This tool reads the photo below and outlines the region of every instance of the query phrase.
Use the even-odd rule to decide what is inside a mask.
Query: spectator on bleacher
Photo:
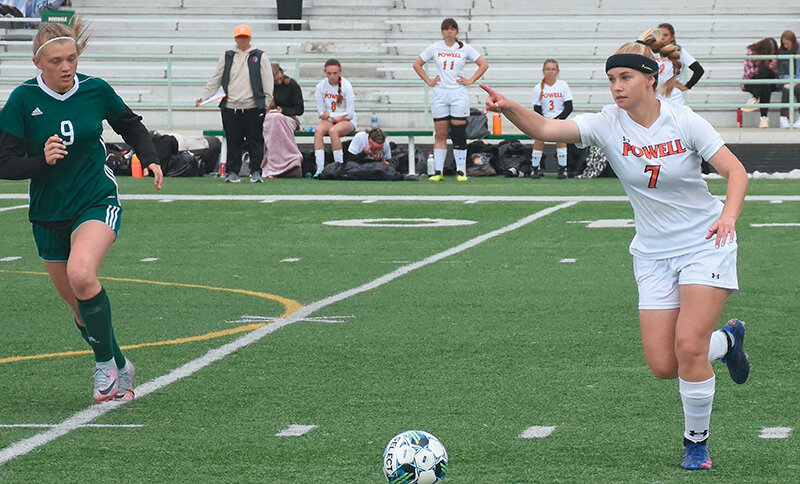
[[[273,62],[272,67],[274,83],[272,104],[265,117],[263,128],[264,150],[263,159],[261,163],[262,176],[267,178],[288,177],[302,177],[301,165],[302,157],[295,140],[294,133],[299,127],[297,116],[303,115],[304,109],[302,91],[298,83],[293,79],[285,75],[279,64]]]
[[[135,372],[133,365],[123,354],[114,336],[109,298],[98,277],[98,270],[117,237],[120,226],[121,209],[117,181],[106,163],[106,153],[102,138],[103,119],[134,148],[144,168],[153,173],[155,190],[160,190],[163,180],[158,155],[148,130],[108,83],[97,77],[77,73],[78,59],[88,40],[83,34],[83,24],[79,19],[72,22],[74,29],[57,23],[41,23],[33,40],[33,63],[40,71],[36,78],[26,81],[12,91],[0,114],[0,179],[29,179],[29,218],[38,252],[57,291],[72,309],[71,315],[81,335],[94,353],[94,400],[98,403],[106,401],[128,401],[134,398],[133,380]],[[61,312],[50,308],[55,317]]]
[[[449,133],[453,143],[453,150],[456,163],[457,181],[467,181],[466,169],[467,147],[466,125],[470,106],[467,88],[481,77],[489,67],[488,62],[472,47],[458,40],[458,24],[453,18],[445,18],[441,25],[442,40],[427,47],[413,65],[414,70],[425,83],[434,88],[431,109],[434,120],[434,152],[435,174],[428,179],[432,182],[442,181],[445,160],[447,153],[447,137]],[[435,61],[438,75],[431,80],[422,66],[431,60]],[[464,67],[467,60],[473,61],[478,67],[474,75],[469,78],[463,77]]]
[[[266,110],[272,101],[273,83],[269,58],[263,51],[251,45],[252,32],[247,25],[239,25],[234,30],[235,48],[224,53],[219,59],[215,73],[208,82],[196,103],[198,107],[203,100],[210,98],[221,89],[226,93],[219,105],[227,146],[227,164],[228,174],[225,181],[231,183],[240,183],[239,172],[241,168],[243,148],[245,145],[249,154],[250,182],[255,183],[264,181],[261,175],[261,162],[263,158],[263,122]]]
[[[744,79],[777,79],[777,63],[775,59],[770,60],[758,59],[760,60],[744,59]],[[745,112],[752,112],[759,108],[755,105],[764,104],[769,104],[772,91],[777,88],[778,84],[742,84],[742,90],[749,92],[753,97],[747,102],[748,106],[741,109]],[[747,55],[775,55],[777,51],[777,43],[774,38],[766,38],[747,46]],[[760,107],[760,115],[759,128],[769,128],[768,107]]]
[[[749,377],[750,361],[743,349],[744,322],[731,319],[722,329],[714,330],[728,297],[738,290],[736,224],[744,202],[748,177],[743,165],[725,145],[721,136],[707,121],[687,107],[655,96],[659,66],[653,57],[653,50],[672,59],[674,67],[679,67],[679,55],[673,46],[661,44],[650,30],[637,40],[623,45],[606,62],[606,70],[615,104],[604,107],[600,113],[582,114],[571,120],[549,120],[488,88],[487,109],[501,112],[531,138],[601,147],[624,188],[633,209],[636,232],[630,247],[639,295],[639,324],[645,360],[657,378],[679,379],[678,388],[684,411],[684,444],[682,468],[689,470],[709,470],[712,466],[707,447],[716,384],[712,361],[723,359],[734,382],[742,385]],[[704,158],[727,180],[725,203],[711,194],[702,176],[701,164]]]
[[[676,44],[674,27],[668,23],[662,23],[658,26],[661,33],[661,40],[667,45],[671,44],[675,45],[679,48],[681,65],[689,68],[692,72],[692,77],[684,84],[681,83],[673,70],[672,63],[668,60],[656,55],[656,60],[659,64],[659,86],[662,95],[676,102],[683,104],[684,100],[682,93],[692,88],[700,79],[704,73],[704,69],[697,60],[682,47]],[[665,83],[674,76],[675,82],[673,88],[669,93],[665,92],[664,87]]]
[[[379,162],[387,164],[392,155],[391,149],[384,133],[380,128],[376,128],[360,132],[355,135],[351,141],[346,154],[346,160],[362,163],[371,162]]]
[[[573,110],[572,102],[573,98],[571,91],[567,83],[557,78],[560,71],[558,62],[553,59],[547,59],[544,63],[542,71],[544,76],[540,84],[535,86],[533,96],[533,107],[534,111],[550,119],[566,119]],[[542,177],[540,166],[543,154],[544,141],[537,139],[534,142],[531,158],[532,167],[531,178],[537,179]],[[557,179],[567,179],[567,143],[557,142],[556,147],[558,170]]]
[[[335,59],[329,59],[325,64],[324,68],[326,77],[316,85],[315,90],[316,105],[320,120],[314,131],[314,146],[316,169],[314,177],[318,178],[322,171],[325,163],[324,136],[329,135],[334,162],[342,164],[344,160],[344,155],[341,137],[347,135],[356,129],[355,96],[351,83],[341,75],[342,71],[340,62]]]
[[[776,52],[780,55],[794,55],[798,54],[798,42],[796,36],[793,31],[787,30],[781,34],[779,50]],[[782,79],[790,79],[790,60],[781,58],[778,62],[778,76]],[[780,128],[790,128],[789,113],[788,108],[781,108],[780,115]],[[788,103],[790,99],[790,84],[782,85],[782,103]],[[794,79],[800,79],[800,59],[794,59]],[[795,103],[799,100],[796,92],[800,92],[800,84],[795,84]],[[800,116],[798,116],[794,126],[796,128],[800,128]]]

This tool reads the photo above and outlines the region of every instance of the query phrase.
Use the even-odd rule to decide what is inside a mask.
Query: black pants
[[[776,88],[776,84],[747,84],[745,87],[745,91],[751,93],[753,97],[759,100],[759,104],[764,105],[769,104],[772,91]],[[777,76],[765,65],[761,65],[753,79],[773,79]],[[768,108],[760,107],[760,116],[767,116],[768,112]]]
[[[781,103],[788,103],[789,101],[790,93],[788,88],[782,88],[782,94]],[[800,84],[794,84],[794,101],[797,103],[800,99]],[[789,113],[789,108],[781,108],[780,112],[781,116],[788,117]]]
[[[245,146],[250,156],[249,165],[251,173],[255,171],[260,172],[263,155],[263,124],[265,112],[257,108],[247,109],[237,109],[221,108],[222,122],[227,144],[227,172],[238,174],[241,168],[243,150]]]

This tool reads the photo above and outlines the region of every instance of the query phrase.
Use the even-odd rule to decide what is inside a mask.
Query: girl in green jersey
[[[65,25],[42,23],[33,41],[34,63],[41,73],[14,89],[0,114],[0,179],[30,179],[30,207],[29,214],[38,251],[58,292],[73,310],[76,323],[83,337],[93,349],[96,363],[94,371],[94,398],[96,402],[133,399],[134,366],[122,353],[114,337],[109,300],[97,277],[100,265],[117,236],[121,211],[114,174],[105,164],[105,149],[101,139],[103,118],[133,147],[146,170],[153,174],[155,189],[161,189],[162,173],[152,140],[140,117],[133,113],[106,82],[101,79],[76,73],[79,54],[86,43],[79,20],[73,29]]]

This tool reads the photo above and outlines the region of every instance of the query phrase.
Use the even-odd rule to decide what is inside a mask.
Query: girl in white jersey
[[[436,173],[428,179],[433,182],[441,181],[447,150],[447,141],[448,131],[452,140],[458,181],[467,181],[466,170],[467,145],[466,130],[466,120],[469,113],[469,99],[466,87],[472,84],[483,75],[488,68],[488,62],[473,48],[457,39],[458,25],[454,19],[446,18],[441,25],[443,40],[433,44],[424,50],[413,66],[419,77],[435,90],[431,108],[434,120],[434,159]],[[478,67],[474,75],[469,79],[462,77],[466,60],[474,61]],[[428,76],[423,67],[424,63],[435,60],[438,75],[433,79]]]
[[[692,71],[692,77],[684,84],[679,81],[673,69],[671,60],[667,57],[662,57],[656,54],[656,60],[659,64],[659,83],[656,93],[681,104],[684,104],[684,98],[682,93],[692,88],[700,79],[704,73],[704,69],[695,58],[682,47],[677,45],[675,41],[675,31],[673,26],[669,23],[662,23],[658,25],[661,35],[660,40],[667,44],[675,45],[679,49],[681,65]],[[674,77],[675,81],[669,94],[666,94],[666,82]],[[663,92],[659,92],[662,88]]]
[[[688,108],[655,96],[658,66],[653,57],[653,50],[671,58],[676,71],[680,68],[677,51],[670,52],[649,30],[634,43],[624,44],[605,62],[610,88],[616,104],[605,107],[600,113],[584,114],[570,120],[548,119],[524,108],[486,86],[482,86],[489,94],[487,109],[501,112],[524,132],[537,139],[598,146],[603,150],[626,191],[634,212],[636,233],[630,247],[639,294],[639,320],[645,359],[655,376],[665,379],[679,378],[679,391],[683,405],[685,430],[682,468],[692,470],[711,469],[711,463],[706,446],[716,379],[710,362],[722,358],[736,384],[745,383],[751,365],[743,348],[744,322],[732,319],[721,330],[713,331],[729,294],[737,290],[736,260],[737,250],[735,225],[743,204],[747,183],[747,173],[711,125]],[[707,159],[728,182],[724,204],[710,194],[701,174],[701,159]]]
[[[540,84],[535,87],[533,95],[533,107],[534,111],[550,119],[566,119],[573,110],[572,102],[573,98],[571,91],[566,82],[558,79],[559,69],[558,61],[548,58],[544,63],[542,71],[544,76]],[[542,177],[540,169],[541,160],[543,155],[544,141],[537,138],[534,142],[531,159],[532,165],[531,178],[537,179]],[[557,160],[559,168],[557,178],[562,179],[567,179],[567,143],[557,142],[556,146]]]
[[[324,168],[325,159],[324,144],[324,136],[329,135],[335,163],[344,163],[344,156],[341,138],[356,129],[355,96],[351,83],[341,76],[341,65],[337,59],[329,59],[325,65],[326,78],[318,83],[315,89],[316,103],[320,121],[314,132],[314,143],[316,170],[314,177],[317,178]]]

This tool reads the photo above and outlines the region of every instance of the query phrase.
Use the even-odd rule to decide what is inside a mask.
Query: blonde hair
[[[557,60],[550,58],[552,59],[546,59],[543,64],[543,69],[548,64],[555,64],[556,68],[560,70],[559,67]],[[543,78],[540,85],[540,91],[539,102],[543,97],[543,92],[545,83],[545,79]]]
[[[680,60],[680,48],[674,44],[665,44],[662,40],[661,30],[658,28],[647,30],[642,34],[637,41],[624,44],[617,49],[613,54],[637,54],[655,60],[654,53],[657,53],[660,57],[669,59],[673,66],[674,76],[665,82],[661,90],[665,97],[669,97],[674,88],[681,70],[682,64]],[[658,86],[656,82],[654,89]]]
[[[56,23],[41,23],[33,40],[32,48],[35,56],[38,56],[39,50],[49,42],[53,41],[71,39],[75,41],[78,55],[84,50],[91,36],[86,33],[86,25],[80,16],[72,16],[69,26]]]

